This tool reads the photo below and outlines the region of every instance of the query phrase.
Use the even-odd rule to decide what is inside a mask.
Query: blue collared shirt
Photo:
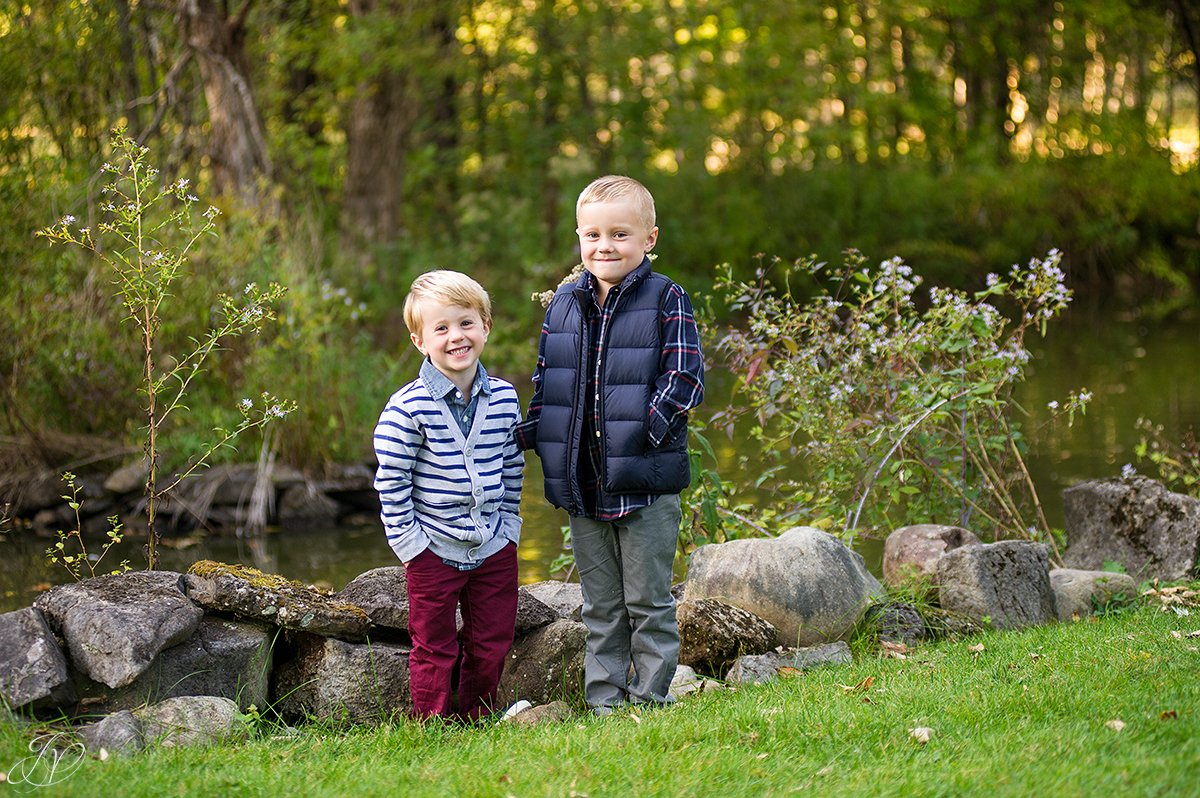
[[[476,411],[480,394],[492,395],[489,377],[481,362],[477,364],[477,370],[469,398],[465,397],[455,384],[426,358],[422,364],[420,371],[420,377],[429,393],[435,400],[444,400],[465,438],[469,435]]]

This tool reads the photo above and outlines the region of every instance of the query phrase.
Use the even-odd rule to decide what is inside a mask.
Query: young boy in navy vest
[[[390,397],[374,432],[374,446],[379,465],[375,479],[387,541],[406,569],[410,634],[413,644],[409,662],[413,713],[422,718],[437,716],[475,720],[492,710],[504,662],[513,641],[518,585],[517,547],[521,526],[519,507],[524,461],[512,433],[521,416],[513,385],[488,375],[479,361],[492,325],[490,299],[482,287],[467,275],[445,270],[426,273],[415,279],[404,305],[404,318],[414,344],[425,357],[418,377]],[[460,667],[457,710],[452,710],[452,674],[457,661]],[[456,631],[456,608],[461,604],[462,630]]]
[[[593,182],[580,194],[575,211],[584,272],[578,281],[558,288],[545,314],[534,377],[535,391],[516,437],[521,448],[534,448],[542,460],[547,500],[569,513],[572,545],[582,584],[584,622],[588,630],[585,670],[585,699],[601,716],[626,703],[661,704],[669,702],[669,687],[677,665],[679,640],[671,582],[681,516],[680,493],[690,482],[687,442],[687,415],[703,398],[704,364],[689,296],[676,283],[652,270],[648,255],[658,239],[653,199],[647,189],[632,178],[608,175]]]

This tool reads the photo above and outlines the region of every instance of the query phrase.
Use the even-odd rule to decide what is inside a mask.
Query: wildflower
[[[1048,402],[1047,407],[1052,411],[1057,411],[1059,407],[1059,402],[1055,400],[1051,400],[1053,401]]]
[[[248,398],[244,398],[239,402],[239,407],[244,411],[249,411],[253,405],[252,401]]]
[[[1121,476],[1126,479],[1134,477],[1137,473],[1132,464],[1127,463],[1122,467]]]

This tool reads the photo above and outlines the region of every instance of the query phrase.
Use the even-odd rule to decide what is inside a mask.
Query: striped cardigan
[[[420,378],[406,385],[390,397],[374,431],[374,448],[379,463],[374,484],[381,500],[381,516],[390,547],[402,562],[409,562],[427,547],[441,558],[464,564],[476,564],[510,543],[519,543],[521,522],[519,510],[524,458],[513,436],[513,427],[520,417],[518,398],[512,384],[489,376],[490,393],[481,391],[471,430],[465,437],[443,399],[434,399]]]

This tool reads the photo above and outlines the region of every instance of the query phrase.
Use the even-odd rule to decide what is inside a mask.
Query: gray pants
[[[612,706],[627,702],[666,702],[678,659],[679,638],[674,599],[671,594],[672,569],[681,517],[681,502],[678,494],[660,496],[650,505],[621,518],[607,522],[578,517],[570,517],[572,545],[580,575],[583,597],[582,619],[588,631],[585,661],[585,698],[591,706]],[[630,665],[634,674],[630,682]]]

